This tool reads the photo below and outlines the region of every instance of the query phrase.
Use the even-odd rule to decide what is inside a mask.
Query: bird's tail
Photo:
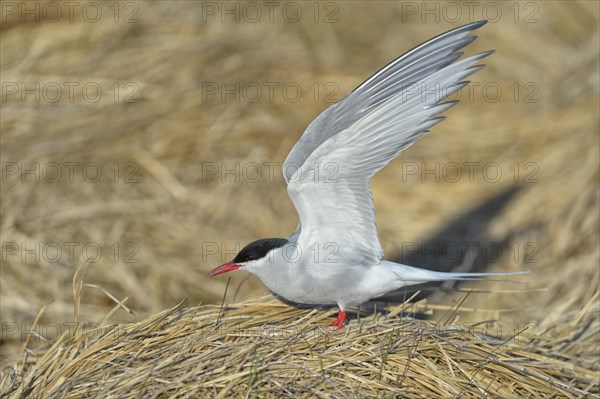
[[[390,272],[397,276],[404,284],[402,285],[412,285],[430,282],[453,280],[480,280],[491,277],[498,276],[506,276],[527,274],[530,273],[526,271],[516,272],[503,272],[481,273],[450,273],[433,271],[400,264],[388,261],[382,261],[381,266],[385,268]]]

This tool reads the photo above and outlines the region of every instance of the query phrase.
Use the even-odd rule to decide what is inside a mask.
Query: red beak
[[[232,261],[225,263],[214,269],[209,273],[209,277],[213,277],[217,275],[225,273],[236,270],[243,266],[244,265],[232,263],[234,262]]]

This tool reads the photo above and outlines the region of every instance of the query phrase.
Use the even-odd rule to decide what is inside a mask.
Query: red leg
[[[346,319],[346,312],[342,310],[339,310],[338,315],[336,321],[335,321],[328,325],[336,327],[336,329],[340,329],[343,327],[345,319]]]

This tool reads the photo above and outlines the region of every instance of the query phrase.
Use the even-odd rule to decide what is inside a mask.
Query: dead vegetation
[[[266,298],[242,301],[265,292],[260,283],[241,274],[232,278],[222,311],[219,306],[227,279],[208,280],[206,273],[253,239],[288,235],[298,222],[278,168],[303,129],[317,114],[395,56],[455,25],[422,20],[405,7],[421,2],[336,3],[335,23],[322,21],[332,9],[322,8],[316,24],[308,3],[298,3],[306,16],[295,24],[276,16],[273,22],[221,21],[222,15],[210,16],[200,3],[164,2],[123,4],[117,17],[106,3],[99,21],[89,22],[77,7],[72,21],[53,22],[47,3],[41,3],[39,13],[7,15],[0,28],[2,84],[1,137],[2,179],[0,232],[2,236],[0,393],[7,397],[386,397],[597,397],[600,365],[599,269],[598,2],[522,2],[518,18],[509,4],[502,4],[502,18],[482,28],[467,54],[494,48],[495,52],[447,120],[380,173],[373,182],[380,236],[388,258],[400,257],[406,248],[440,235],[450,242],[498,243],[504,254],[485,264],[487,270],[532,271],[522,284],[491,282],[462,286],[460,291],[411,306],[391,306],[389,315],[352,320],[348,329],[336,333],[324,327],[334,312],[299,310]],[[506,203],[485,207],[485,219],[476,219],[473,209],[513,187],[519,187]],[[297,100],[281,90],[286,84],[302,88]],[[433,315],[428,322],[409,317],[417,308]],[[444,166],[457,164],[462,177],[443,172]],[[493,161],[502,174],[496,179],[487,168]],[[262,176],[256,180],[251,165],[259,165]],[[257,85],[263,94],[256,102],[252,97]],[[24,8],[25,2],[4,2]]]
[[[179,306],[156,314],[138,323],[78,330],[72,338],[64,336],[40,357],[29,361],[34,372],[9,377],[23,379],[13,384],[9,397],[77,398],[82,397],[128,398],[149,397],[385,397],[400,392],[407,398],[441,397],[542,398],[551,397],[591,397],[597,390],[598,374],[584,358],[568,354],[573,346],[590,348],[596,344],[598,330],[597,307],[591,306],[579,314],[566,314],[554,337],[536,333],[528,337],[526,333],[528,326],[505,337],[487,335],[491,332],[478,324],[468,328],[451,322],[435,323],[397,317],[400,312],[427,308],[426,303],[395,307],[384,317],[355,320],[344,330],[334,331],[324,326],[334,312],[299,310],[266,297],[221,308],[217,306],[186,308]],[[574,335],[580,336],[575,343],[571,340]]]

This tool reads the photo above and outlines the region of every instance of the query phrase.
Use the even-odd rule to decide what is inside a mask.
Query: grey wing
[[[446,67],[458,59],[462,54],[459,50],[475,40],[477,36],[466,36],[471,32],[484,25],[488,21],[478,21],[457,28],[442,34],[428,41],[399,57],[391,62],[335,104],[324,111],[309,125],[284,162],[283,169],[284,178],[289,182],[295,172],[300,169],[311,153],[328,139],[346,129],[371,112],[373,108],[401,92],[409,86],[417,83],[426,77]]]
[[[286,176],[289,194],[300,216],[301,225],[292,236],[301,249],[333,244],[336,248],[336,261],[349,265],[355,264],[370,265],[377,264],[384,254],[377,236],[374,207],[369,187],[370,177],[444,118],[436,117],[457,102],[439,102],[467,84],[462,80],[482,67],[473,65],[492,52],[486,52],[455,62],[460,55],[455,51],[474,39],[464,35],[484,24],[479,22],[451,31],[415,49],[386,67],[333,107],[327,110],[312,123],[289,155],[286,164],[293,162],[299,165],[292,174]],[[318,178],[318,169],[324,165],[333,165],[337,168],[333,179]]]

